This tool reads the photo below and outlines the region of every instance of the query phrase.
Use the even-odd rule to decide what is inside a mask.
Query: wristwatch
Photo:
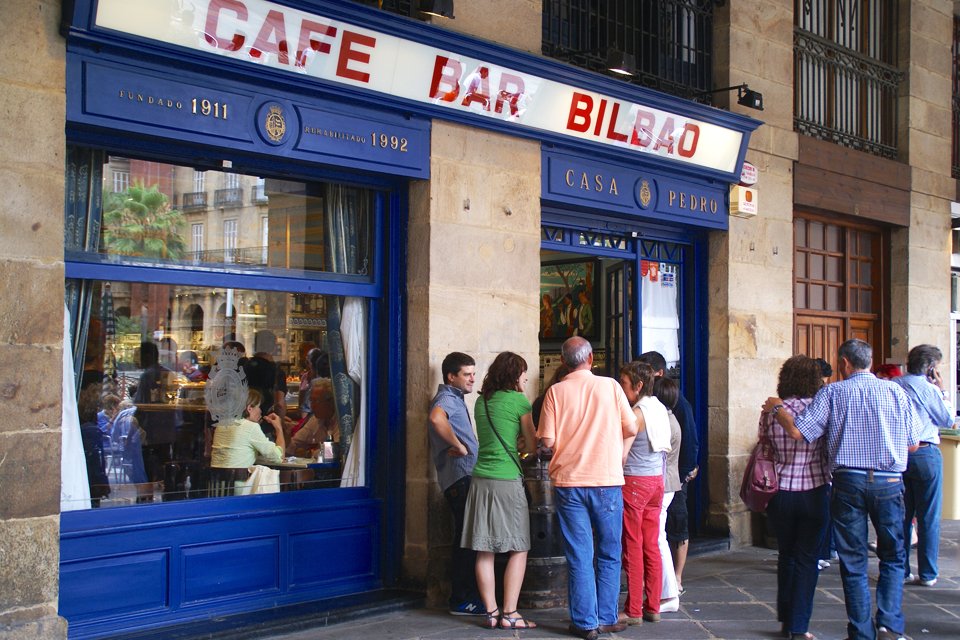
[[[778,404],[773,407],[772,411],[772,415],[776,416],[779,412],[784,406],[783,404]]]

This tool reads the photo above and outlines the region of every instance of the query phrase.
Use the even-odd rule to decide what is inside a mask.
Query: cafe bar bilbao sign
[[[195,50],[369,90],[464,113],[678,161],[689,165],[734,173],[744,134],[739,131],[549,80],[526,73],[263,0],[99,0],[96,17],[97,26]]]

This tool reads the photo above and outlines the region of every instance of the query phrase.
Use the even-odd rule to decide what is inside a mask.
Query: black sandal
[[[491,629],[495,629],[499,627],[501,618],[499,606],[492,611],[486,612],[487,622],[486,626]]]
[[[513,614],[519,614],[517,610],[508,612],[504,612],[502,617],[500,619],[500,627],[504,629],[517,630],[532,629],[537,628],[537,624],[531,621],[526,620],[521,614],[513,617]],[[505,622],[510,626],[503,626]]]

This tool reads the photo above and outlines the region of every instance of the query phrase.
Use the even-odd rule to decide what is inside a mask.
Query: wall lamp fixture
[[[419,0],[419,12],[434,16],[454,19],[454,4],[453,0]]]
[[[694,98],[701,98],[711,94],[729,91],[736,89],[738,92],[738,99],[736,103],[749,108],[763,111],[763,97],[761,93],[750,89],[746,83],[741,84],[698,93]]]

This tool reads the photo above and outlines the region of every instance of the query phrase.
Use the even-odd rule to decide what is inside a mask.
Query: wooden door
[[[830,364],[834,372],[831,381],[839,380],[837,354],[840,345],[846,339],[844,333],[844,319],[836,317],[807,314],[796,314],[795,319],[795,333],[794,342],[796,354],[801,354],[813,358],[822,358]]]

